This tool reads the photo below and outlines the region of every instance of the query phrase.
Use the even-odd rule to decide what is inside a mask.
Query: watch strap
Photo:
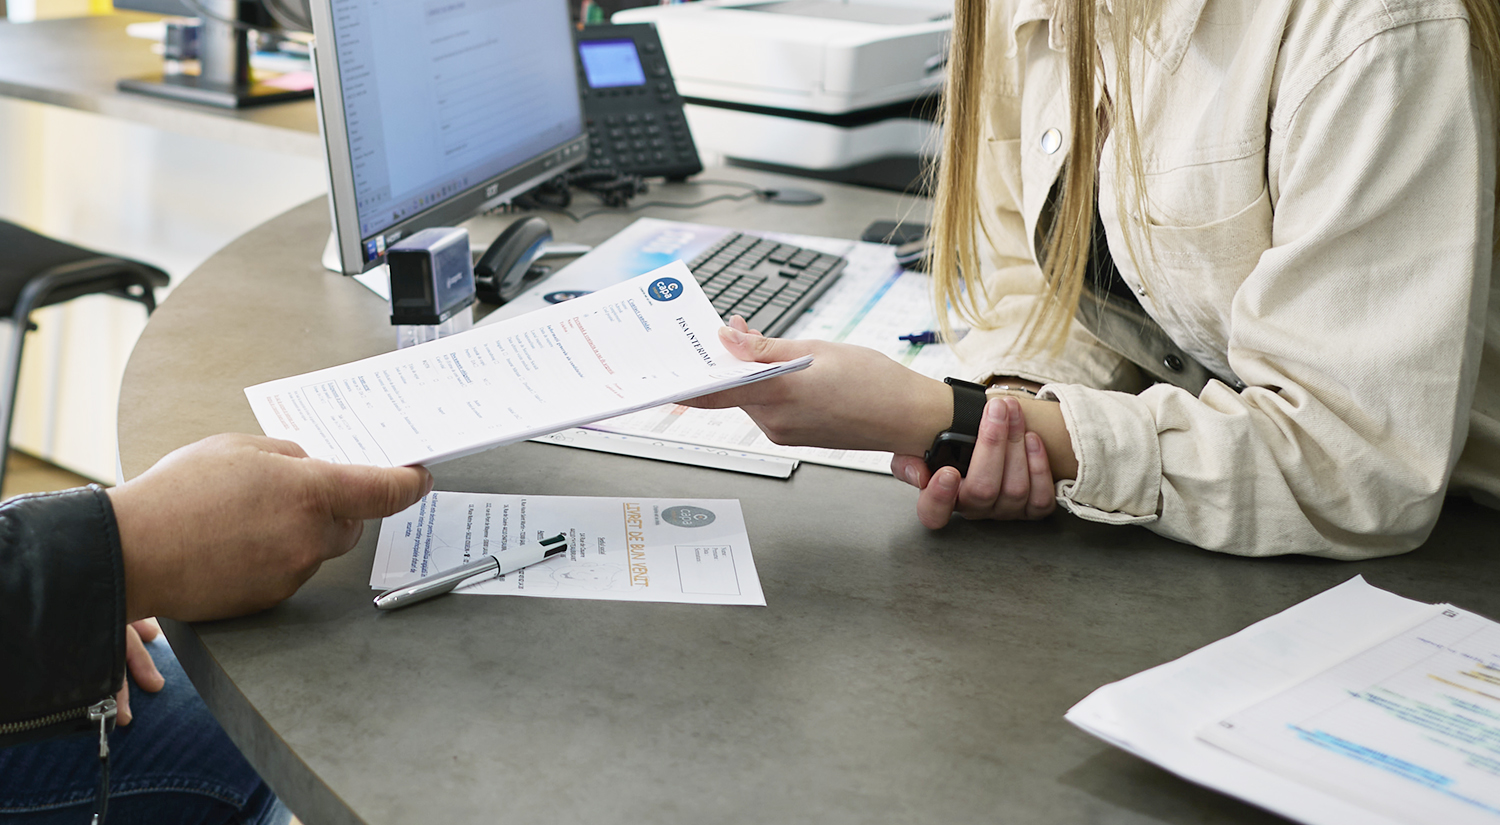
[[[979,428],[987,398],[987,388],[982,385],[949,377],[943,380],[952,388],[954,407],[952,423],[948,429],[951,432],[977,437]]]
[[[930,471],[935,472],[943,466],[953,466],[966,475],[987,399],[986,388],[982,385],[949,377],[943,380],[953,389],[953,418],[949,428],[938,434],[924,458]]]

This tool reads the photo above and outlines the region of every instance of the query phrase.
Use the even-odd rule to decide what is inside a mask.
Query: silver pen
[[[537,548],[506,569],[502,569],[501,562],[495,555],[487,554],[477,560],[386,591],[374,598],[373,603],[377,609],[388,610],[408,606],[448,592],[460,584],[481,574],[492,572],[497,576],[503,576],[554,557],[568,551],[565,534],[558,535],[539,541]]]

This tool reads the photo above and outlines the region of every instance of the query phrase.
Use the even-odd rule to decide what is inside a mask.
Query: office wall
[[[0,0],[0,17],[8,16],[12,21],[21,22],[33,20],[83,16],[100,11],[96,0]],[[108,3],[104,3],[104,10],[108,11]]]
[[[317,160],[193,138],[81,112],[0,98],[0,216],[67,241],[152,262],[179,281],[222,246],[262,222],[325,191],[324,170]],[[28,338],[11,444],[88,477],[113,483],[116,472],[116,409],[120,382],[129,353],[145,324],[144,311],[137,305],[97,295],[40,311],[33,317],[39,328]]]

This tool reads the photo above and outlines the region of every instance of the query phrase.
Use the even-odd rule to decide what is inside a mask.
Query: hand
[[[138,686],[150,693],[158,692],[165,684],[164,678],[157,668],[145,644],[155,640],[162,633],[156,619],[143,619],[127,625],[125,650],[127,670]],[[126,679],[117,695],[117,725],[128,725],[133,717],[129,702],[130,679]]]
[[[335,464],[307,458],[303,450],[291,442],[240,434],[217,435],[174,451],[142,475],[108,491],[116,515],[124,558],[128,618],[160,615],[186,621],[228,617],[265,609],[288,597],[327,560],[350,550],[362,534],[363,520],[391,515],[413,504],[431,489],[432,476],[422,467],[382,468]]]
[[[955,512],[968,519],[1033,520],[1049,516],[1056,507],[1052,468],[1042,439],[1037,433],[1028,431],[1020,400],[1009,397],[990,398],[985,407],[967,476],[961,476],[954,467],[943,467],[930,475],[923,459],[912,455],[896,455],[892,461],[892,471],[895,476],[919,488],[918,517],[924,526],[934,530],[945,526]]]
[[[746,330],[744,321],[736,316],[728,327],[720,328],[720,337],[731,354],[743,360],[763,363],[784,361],[811,354],[815,362],[806,370],[689,400],[685,405],[706,408],[742,407],[771,440],[778,444],[919,453],[952,421],[952,391],[943,383],[921,375],[868,348],[820,341],[773,339]]]

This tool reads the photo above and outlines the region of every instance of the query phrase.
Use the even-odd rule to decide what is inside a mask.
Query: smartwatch
[[[963,475],[967,474],[987,398],[985,386],[949,377],[944,380],[953,390],[953,419],[949,428],[938,434],[924,457],[928,470],[934,473],[943,466],[953,466]]]

